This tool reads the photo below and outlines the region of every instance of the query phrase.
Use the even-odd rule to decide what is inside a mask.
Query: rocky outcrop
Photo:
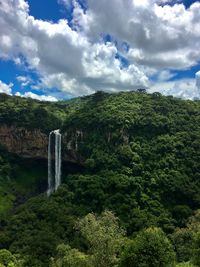
[[[9,152],[19,155],[20,157],[38,159],[47,159],[48,155],[48,135],[42,133],[39,129],[29,130],[23,127],[17,127],[13,126],[1,125],[0,128],[0,144],[6,147]],[[78,145],[80,141],[83,137],[83,133],[80,131],[75,131],[74,134],[68,135],[66,133],[62,135],[62,160],[64,161],[81,164],[83,161],[78,151]],[[52,159],[54,156],[52,154]]]
[[[9,152],[14,153],[20,156],[28,158],[47,158],[48,142],[48,136],[43,133],[39,130],[38,129],[32,130],[28,130],[24,128],[20,127],[1,125],[0,128],[0,144],[6,147]]]
[[[63,147],[63,151],[65,151],[65,153],[63,153],[63,159],[74,163],[83,164],[84,160],[80,154],[79,149],[79,145],[84,142],[83,141],[84,134],[82,130],[74,130],[72,131],[63,133],[62,138]]]

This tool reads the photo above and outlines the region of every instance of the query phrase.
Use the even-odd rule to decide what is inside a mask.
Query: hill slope
[[[167,233],[173,233],[176,226],[184,226],[189,216],[200,206],[200,102],[186,101],[162,96],[156,93],[151,95],[137,92],[114,94],[97,93],[91,96],[80,98],[65,102],[47,103],[1,95],[0,110],[0,122],[8,126],[23,127],[31,131],[37,129],[47,135],[53,129],[60,128],[63,136],[63,157],[67,157],[63,164],[63,169],[67,168],[69,161],[73,157],[74,167],[63,172],[63,184],[57,192],[47,199],[46,194],[39,195],[20,206],[15,201],[27,186],[27,180],[32,180],[28,187],[34,184],[41,188],[32,190],[36,194],[45,190],[45,161],[35,174],[28,178],[32,167],[27,171],[21,157],[18,162],[12,153],[5,154],[5,148],[0,151],[2,161],[0,173],[1,185],[0,198],[6,200],[9,205],[5,208],[11,215],[3,217],[1,231],[1,246],[30,257],[28,266],[46,266],[50,256],[54,255],[56,246],[63,242],[85,247],[74,233],[73,226],[78,217],[82,217],[91,211],[99,213],[106,209],[114,211],[127,231],[128,235],[133,235],[143,228],[151,226],[159,226]],[[17,179],[16,174],[11,171],[13,162],[21,168],[20,177],[28,176],[24,178]],[[15,187],[21,183],[17,193],[6,183],[11,183]],[[38,184],[43,179],[43,186]],[[5,191],[10,193],[5,196]],[[12,202],[16,207],[12,208]]]

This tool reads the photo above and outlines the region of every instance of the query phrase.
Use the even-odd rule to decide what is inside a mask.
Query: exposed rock
[[[48,135],[44,134],[39,129],[29,130],[25,129],[27,128],[13,126],[1,125],[0,128],[0,144],[6,147],[9,152],[14,153],[22,157],[27,158],[43,159],[47,159],[48,155]],[[62,144],[63,142],[62,151],[62,161],[66,161],[80,164],[84,161],[79,154],[78,149],[78,143],[83,139],[83,133],[80,131],[76,131],[75,133],[70,135],[70,136],[66,133],[62,135]],[[52,158],[55,157],[53,153]]]
[[[83,162],[84,161],[79,152],[79,145],[82,141],[83,143],[83,132],[80,130],[75,130],[73,131],[65,132],[62,137],[63,149],[65,152],[63,156],[63,159],[70,162],[82,164]]]
[[[41,132],[40,130],[36,129],[32,130],[28,130],[24,128],[12,126],[2,125],[0,127],[0,144],[4,146],[8,149],[9,152],[14,153],[20,156],[28,158],[47,158],[48,144],[48,136]]]
[[[129,135],[124,131],[126,130],[122,129],[121,128],[120,133],[124,144],[128,144],[129,142]]]
[[[110,143],[111,139],[111,133],[109,131],[107,134],[107,142]]]

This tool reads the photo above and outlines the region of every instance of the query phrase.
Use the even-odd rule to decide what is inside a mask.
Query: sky
[[[130,91],[145,88],[149,92],[159,92],[165,95],[171,95],[185,99],[193,99],[200,98],[200,2],[192,0],[75,0],[50,0],[46,1],[36,0],[0,0],[0,92],[47,101],[53,101],[91,94],[100,90],[108,92]]]

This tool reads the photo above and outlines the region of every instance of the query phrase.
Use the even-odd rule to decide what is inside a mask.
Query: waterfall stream
[[[47,193],[48,197],[53,191],[56,191],[61,183],[61,151],[62,147],[61,142],[61,137],[60,130],[55,130],[49,133],[48,154],[48,188]],[[55,170],[54,181],[52,172],[53,174],[52,161],[52,136],[55,136]]]

